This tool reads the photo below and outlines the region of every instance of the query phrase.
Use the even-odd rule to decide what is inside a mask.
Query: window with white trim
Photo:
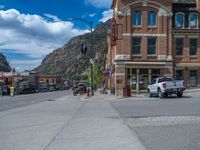
[[[183,55],[183,52],[184,40],[183,38],[177,38],[176,41],[176,55]]]
[[[184,28],[184,23],[185,25],[184,21],[185,23],[185,17],[184,13],[177,13],[175,17],[175,24],[176,28]]]
[[[198,26],[198,17],[197,13],[191,13],[189,16],[189,27],[192,28],[197,28]]]
[[[197,44],[198,40],[195,38],[191,38],[190,41],[190,55],[195,56],[197,53]]]
[[[142,21],[142,13],[138,11],[134,11],[132,15],[132,23],[134,27],[141,27]]]
[[[157,12],[153,11],[149,11],[151,12],[148,12],[148,27],[156,27],[157,25]]]
[[[139,55],[141,50],[141,37],[133,37],[132,41],[133,39],[132,43],[134,44],[132,44],[133,48],[133,51],[132,51],[134,55]]]
[[[158,38],[154,37],[148,37],[147,40],[148,48],[147,46],[147,51],[148,55],[155,55],[156,53],[156,39]]]

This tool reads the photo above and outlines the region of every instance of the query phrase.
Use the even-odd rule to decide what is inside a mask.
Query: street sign
[[[111,20],[111,46],[116,46],[116,39],[117,41],[116,32],[116,19],[113,17]]]

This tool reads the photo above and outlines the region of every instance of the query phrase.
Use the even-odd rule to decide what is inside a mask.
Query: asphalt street
[[[123,119],[125,123],[130,129],[134,133],[136,133],[138,138],[147,150],[200,150],[200,93],[196,92],[194,93],[188,93],[182,98],[171,97],[162,99],[156,98],[148,98],[145,96],[141,96],[132,100],[112,102],[113,107],[115,108]]]
[[[60,97],[62,96],[71,94],[71,91],[58,91],[54,92],[40,93],[39,93],[23,95],[17,95],[13,97],[9,96],[6,96],[0,97],[0,112],[3,111],[16,108],[21,107],[38,103],[46,101],[56,99],[54,98]]]
[[[73,96],[70,91],[61,91],[63,92],[43,93],[28,95],[24,95],[13,97],[0,97],[0,149],[5,150],[65,150],[146,150],[200,150],[200,92],[189,93],[185,94],[183,98],[170,97],[161,99],[157,98],[149,98],[144,95],[124,99],[120,97],[105,95],[96,95],[89,99],[81,100],[81,96]]]

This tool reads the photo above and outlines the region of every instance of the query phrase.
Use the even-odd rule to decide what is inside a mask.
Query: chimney
[[[196,6],[198,11],[200,11],[200,0],[196,0]]]

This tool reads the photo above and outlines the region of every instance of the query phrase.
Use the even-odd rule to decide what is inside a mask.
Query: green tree
[[[93,64],[93,83],[95,88],[97,88],[97,86],[102,84],[104,81],[103,74],[102,76],[102,71],[98,65],[97,64]],[[90,83],[90,69],[86,70],[88,71],[85,71],[83,75],[86,81]]]

